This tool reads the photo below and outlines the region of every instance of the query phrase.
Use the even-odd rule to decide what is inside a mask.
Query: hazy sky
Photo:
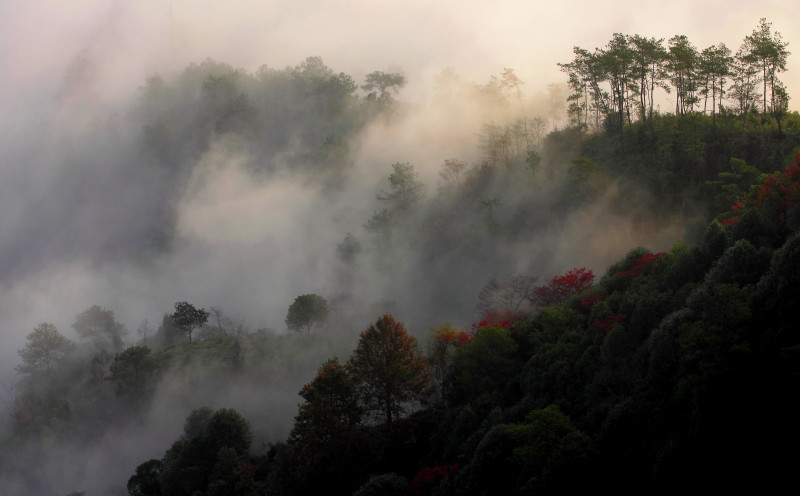
[[[199,0],[92,0],[12,2],[5,0],[0,5],[0,66],[4,75],[3,87],[20,93],[42,95],[41,91],[59,78],[66,63],[83,49],[109,56],[106,79],[120,84],[106,87],[127,90],[140,84],[143,73],[164,72],[210,57],[253,71],[263,64],[279,68],[295,64],[308,55],[321,55],[329,66],[359,78],[363,73],[395,66],[403,69],[411,80],[405,98],[423,98],[437,72],[450,65],[468,79],[481,82],[511,66],[531,89],[564,80],[555,63],[570,61],[574,44],[589,49],[604,45],[614,32],[666,38],[683,33],[700,49],[722,41],[735,51],[745,35],[750,34],[762,16],[767,18],[789,43],[790,52],[800,50],[800,35],[795,28],[800,6],[795,0],[677,0],[669,2],[645,0],[536,2],[528,0],[407,0],[399,3],[370,0],[217,1]],[[789,62],[790,74],[784,75],[791,96],[800,86],[800,80],[792,57]],[[790,105],[797,108],[796,98]]]

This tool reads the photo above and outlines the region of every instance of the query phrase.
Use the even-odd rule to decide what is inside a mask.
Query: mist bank
[[[439,89],[442,98],[426,106],[406,104],[397,95],[402,85],[366,88],[313,57],[291,67],[249,73],[212,60],[192,65],[176,77],[149,77],[133,95],[98,106],[92,96],[92,60],[78,57],[38,133],[3,148],[22,167],[4,170],[6,199],[13,207],[3,213],[3,284],[5,405],[18,413],[23,389],[14,371],[27,336],[40,322],[50,322],[72,341],[80,342],[72,326],[76,315],[94,304],[111,310],[127,330],[125,344],[143,343],[139,330],[146,321],[154,330],[178,300],[221,309],[249,333],[284,333],[286,310],[297,294],[323,294],[337,308],[338,324],[329,329],[344,347],[376,316],[390,311],[406,322],[413,335],[425,336],[429,325],[450,321],[467,326],[475,314],[478,293],[489,280],[519,273],[546,276],[588,260],[571,248],[576,237],[596,247],[591,262],[601,266],[637,244],[667,245],[680,235],[680,222],[655,222],[647,228],[613,206],[619,187],[602,177],[589,181],[590,196],[564,203],[562,193],[573,185],[562,160],[549,159],[543,132],[537,146],[545,160],[535,168],[525,162],[531,136],[519,135],[520,106],[550,127],[559,119],[548,106],[536,114],[536,98],[522,100],[496,83],[472,84],[448,73]],[[276,442],[287,435],[299,388],[338,345],[322,340],[316,353],[266,373],[270,380],[256,384],[238,375],[223,387],[211,380],[174,387],[169,380],[158,384],[152,404],[133,425],[101,405],[115,393],[99,376],[83,375],[93,353],[85,344],[72,370],[67,402],[74,418],[93,419],[97,431],[40,437],[54,455],[39,461],[48,492],[66,486],[102,489],[119,483],[143,457],[154,456],[158,439],[176,430],[189,410],[202,405],[231,406],[256,416],[273,411],[255,424],[260,442]],[[421,184],[412,202],[398,199],[394,179]],[[338,249],[349,232],[361,249],[348,259]],[[446,159],[458,162],[458,177],[442,175]],[[392,214],[368,230],[372,218],[384,208]],[[11,435],[19,418],[7,416],[6,435]],[[396,164],[406,164],[407,177],[394,177]],[[79,460],[57,455],[69,451],[86,454]],[[35,482],[22,478],[15,482],[22,489]],[[46,427],[58,432],[70,423]],[[113,444],[116,455],[104,455]]]

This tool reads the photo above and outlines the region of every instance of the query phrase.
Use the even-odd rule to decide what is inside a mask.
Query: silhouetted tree
[[[304,331],[309,334],[311,329],[314,325],[323,323],[328,315],[329,310],[327,302],[324,297],[314,294],[305,294],[297,297],[289,307],[285,323],[289,329],[297,332]]]
[[[427,361],[422,357],[417,355],[417,340],[408,335],[403,325],[395,320],[391,315],[385,314],[361,334],[357,347],[347,365],[355,379],[362,402],[368,411],[382,418],[389,428],[397,416],[405,412],[408,404],[423,399],[427,393],[429,386],[429,373]]]
[[[192,340],[192,335],[194,331],[206,324],[210,313],[202,309],[198,309],[192,305],[186,302],[177,302],[175,305],[175,312],[170,316],[174,324],[188,339],[191,344]]]

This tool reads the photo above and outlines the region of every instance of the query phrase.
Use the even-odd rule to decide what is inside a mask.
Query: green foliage
[[[90,339],[98,350],[108,350],[114,352],[120,352],[123,346],[122,336],[127,332],[122,324],[116,322],[112,311],[93,305],[92,307],[77,315],[72,326],[81,338]]]
[[[407,81],[406,77],[400,73],[387,73],[380,71],[375,71],[366,75],[365,83],[360,87],[368,93],[364,100],[371,101],[375,101],[386,104],[391,102],[391,95],[404,87]]]
[[[513,462],[519,466],[519,477],[518,490],[524,491],[557,493],[570,488],[580,488],[589,481],[581,481],[577,475],[585,472],[587,463],[591,454],[591,441],[584,433],[575,428],[569,418],[555,405],[550,405],[543,409],[531,411],[525,418],[525,423],[509,426],[508,431],[516,446],[512,452]]]
[[[155,386],[157,364],[151,355],[151,349],[141,346],[133,346],[116,355],[110,369],[108,380],[115,382],[117,395],[125,398],[133,404],[140,406]]]
[[[736,283],[740,285],[753,284],[757,283],[769,265],[770,255],[769,250],[757,250],[747,239],[740,239],[728,248],[706,274],[706,282],[712,284],[719,284]]]
[[[128,481],[127,486],[128,492],[130,496],[162,496],[161,480],[162,462],[156,459],[152,459],[137,466],[135,473]]]
[[[569,190],[569,194],[575,198],[588,199],[596,198],[608,186],[608,177],[604,168],[587,158],[580,158],[574,160],[571,166],[568,170],[568,176],[570,183]]]
[[[501,424],[493,427],[485,434],[476,448],[467,470],[461,473],[456,481],[456,486],[460,486],[464,494],[484,495],[512,493],[516,485],[515,468],[512,461],[514,441],[509,431],[509,425]]]
[[[170,317],[173,324],[188,338],[188,342],[192,343],[192,335],[194,331],[205,325],[208,319],[209,313],[203,309],[198,309],[191,304],[186,302],[176,302],[174,312]]]
[[[389,473],[375,476],[357,490],[352,496],[409,496],[413,494],[409,486],[408,482],[405,478],[393,473]]]
[[[421,199],[424,189],[424,185],[418,179],[418,174],[410,163],[397,163],[391,165],[393,170],[388,179],[390,187],[389,191],[382,191],[377,196],[378,199],[385,202],[389,211],[404,214],[408,213]]]
[[[18,351],[23,362],[15,368],[19,373],[32,375],[37,374],[49,374],[67,358],[74,345],[62,335],[58,331],[52,324],[42,323],[26,336],[26,346]]]
[[[359,404],[354,382],[343,365],[339,364],[337,359],[333,358],[325,362],[319,369],[315,378],[303,387],[299,394],[305,401],[299,408],[293,429],[289,436],[289,445],[306,444],[316,445],[327,442],[334,438],[355,428],[361,420],[361,408]]]
[[[309,334],[311,329],[314,325],[322,324],[326,319],[329,311],[327,300],[320,296],[315,294],[305,294],[297,297],[289,307],[286,319],[286,325],[291,330],[299,332],[304,331]]]
[[[743,160],[731,157],[730,162],[730,171],[717,173],[717,181],[707,181],[706,184],[715,188],[718,192],[715,198],[715,210],[720,211],[726,210],[737,201],[742,201],[759,179],[762,173],[756,167],[749,165]]]
[[[460,402],[466,402],[477,398],[482,395],[489,395],[501,399],[514,392],[506,390],[510,385],[513,389],[513,381],[510,380],[520,365],[515,353],[518,347],[508,329],[497,327],[486,327],[477,330],[475,338],[465,345],[458,349],[454,357],[454,371],[452,377],[453,398]]]
[[[197,492],[201,494],[219,494],[230,481],[230,474],[233,467],[247,460],[248,452],[252,438],[252,432],[249,424],[236,410],[203,408],[194,411],[187,417],[183,435],[168,449],[161,461],[160,467],[152,460],[137,468],[137,474],[131,479],[137,487],[153,483],[156,475],[160,474],[160,487],[163,494],[192,496]]]

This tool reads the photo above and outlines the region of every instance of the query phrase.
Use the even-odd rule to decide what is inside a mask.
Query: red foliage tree
[[[520,320],[522,320],[522,316],[511,311],[490,311],[484,313],[480,321],[479,321],[472,326],[474,330],[486,327],[501,327],[510,330],[515,330],[518,328]],[[469,341],[474,337],[474,332],[470,334]]]
[[[450,327],[449,324],[441,328],[432,328],[434,342],[441,342],[454,345],[455,347],[459,347],[470,342],[474,338],[475,334],[474,332],[467,331]]]
[[[574,268],[562,275],[553,277],[547,284],[534,288],[531,298],[531,302],[535,305],[540,307],[561,305],[572,295],[578,294],[592,286],[594,278],[593,272],[583,267],[579,268]]]
[[[413,478],[410,484],[411,489],[416,494],[427,494],[443,479],[456,473],[460,467],[458,463],[432,467],[423,467]]]
[[[579,307],[584,310],[588,310],[597,303],[604,301],[607,297],[601,294],[593,294],[583,298],[579,302]]]
[[[663,253],[647,253],[635,259],[632,266],[625,270],[616,272],[617,275],[629,280],[632,280],[643,275],[649,271],[655,263],[655,262],[659,260]]]
[[[756,190],[748,198],[734,203],[730,208],[730,214],[720,222],[726,227],[737,223],[740,219],[738,215],[743,211],[752,210],[764,213],[769,217],[781,222],[785,221],[788,211],[800,202],[800,152],[794,157],[794,164],[790,165],[783,170],[767,176]]]

